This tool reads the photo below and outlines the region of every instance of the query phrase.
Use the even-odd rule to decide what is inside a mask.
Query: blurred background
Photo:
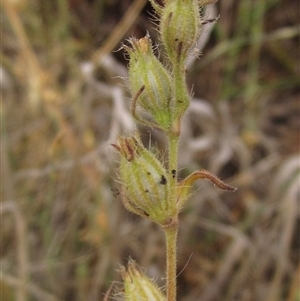
[[[120,47],[125,40],[133,36],[141,38],[149,31],[161,60],[165,59],[156,29],[157,25],[152,8],[146,0],[2,0],[1,28],[1,248],[0,299],[4,301],[88,301],[119,300],[116,291],[121,288],[121,278],[117,271],[132,256],[161,287],[165,278],[164,235],[157,226],[124,210],[119,197],[117,177],[118,157],[111,145],[118,135],[131,135],[137,127],[129,114],[130,96],[127,86],[127,59]],[[299,164],[299,94],[299,1],[259,0],[247,1],[223,0],[202,10],[203,20],[220,17],[216,24],[207,23],[187,66],[187,79],[191,95],[191,106],[184,118],[180,148],[179,177],[183,178],[194,170],[204,168],[218,175],[221,179],[239,188],[235,193],[223,192],[205,181],[197,183],[192,197],[181,215],[178,251],[178,301],[300,301],[299,282]],[[145,145],[156,150],[164,161],[166,152],[165,138],[160,131],[139,126]]]

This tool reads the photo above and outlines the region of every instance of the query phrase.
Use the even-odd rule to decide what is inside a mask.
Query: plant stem
[[[167,269],[166,273],[167,281],[167,301],[176,301],[176,290],[177,286],[176,281],[176,269],[177,263],[176,265],[177,251],[177,242],[178,224],[178,220],[176,219],[169,225],[164,228],[165,235],[166,239],[166,257]]]
[[[176,174],[174,178],[178,178],[176,177],[177,173],[178,155],[178,134],[176,133],[172,133],[168,135],[168,151],[169,157],[168,164],[169,172],[172,172],[170,171],[175,170],[176,172]]]
[[[173,219],[171,223],[163,228],[165,234],[166,240],[166,276],[167,278],[166,283],[167,297],[167,301],[176,301],[177,281],[176,277],[177,257],[177,240],[178,226],[179,226],[177,217],[178,213],[176,213],[176,218]],[[176,201],[177,203],[177,176],[178,154],[178,133],[172,133],[168,135],[168,148],[169,158],[168,167],[169,171],[172,175],[171,177],[170,190],[169,203],[173,205],[175,210],[177,210]]]
[[[180,118],[181,120],[181,117],[182,113],[186,111],[189,106],[189,95],[187,89],[185,77],[186,77],[186,73],[184,65],[179,63],[173,66],[173,83],[174,87],[175,103],[175,116]],[[180,125],[179,123],[178,134],[180,133]]]

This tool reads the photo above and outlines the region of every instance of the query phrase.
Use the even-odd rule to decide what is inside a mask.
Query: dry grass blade
[[[297,210],[299,206],[298,199],[300,192],[299,184],[300,176],[300,158],[297,156],[290,159],[282,165],[274,182],[273,187],[274,192],[273,197],[276,198],[282,194],[278,204],[278,209],[281,226],[280,236],[278,241],[277,254],[276,269],[268,296],[265,300],[269,301],[273,301],[281,300],[282,291],[281,290],[281,284],[289,263],[289,255],[291,246],[291,242],[295,234],[296,222],[299,214]]]
[[[35,285],[29,282],[27,282],[25,286],[26,295],[29,293],[33,296],[38,300],[49,301],[63,301],[62,299],[58,298],[47,292],[46,292]],[[19,279],[16,279],[15,277],[1,273],[0,274],[0,279],[5,282],[11,286],[16,288],[17,290],[21,288],[22,284]],[[27,298],[25,299],[16,299],[16,301],[23,300],[28,300]]]
[[[19,207],[15,202],[11,201],[7,201],[0,204],[0,216],[4,214],[8,213],[12,214],[14,222],[16,234],[17,254],[18,266],[19,276],[16,297],[16,301],[26,301],[28,297],[27,292],[26,286],[29,279],[28,267],[28,254],[26,238],[27,238],[27,234],[25,221]],[[3,279],[5,282],[5,277]],[[2,222],[2,216],[1,219]]]
[[[110,54],[113,50],[121,41],[125,34],[136,21],[142,9],[146,3],[146,0],[135,0],[129,8],[127,12],[122,19],[118,24],[108,39],[101,48],[96,51],[93,55],[92,60],[95,66],[100,64],[105,55]]]

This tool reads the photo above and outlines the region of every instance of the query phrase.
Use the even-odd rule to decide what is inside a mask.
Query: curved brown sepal
[[[197,171],[194,172],[190,175],[180,182],[179,182],[177,187],[178,189],[178,206],[181,208],[189,196],[192,185],[196,180],[201,179],[207,179],[222,190],[232,191],[236,191],[238,189],[237,188],[227,184],[220,179],[219,178],[208,171],[204,169]]]

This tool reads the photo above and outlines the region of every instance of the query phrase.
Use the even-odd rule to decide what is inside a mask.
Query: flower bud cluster
[[[159,31],[171,66],[171,71],[164,67],[155,55],[149,35],[139,40],[134,38],[129,39],[130,46],[123,45],[129,56],[129,80],[132,97],[131,112],[134,118],[143,124],[161,129],[167,134],[169,145],[168,171],[154,154],[145,148],[138,133],[129,138],[119,137],[114,146],[120,154],[120,169],[121,199],[126,209],[138,215],[149,219],[162,226],[165,230],[167,245],[167,298],[155,284],[138,270],[133,260],[129,262],[127,272],[125,268],[121,271],[124,282],[124,299],[130,301],[138,301],[142,300],[157,301],[176,300],[176,241],[178,222],[178,216],[190,195],[193,183],[199,179],[207,179],[220,188],[229,191],[236,191],[235,187],[228,185],[212,174],[205,170],[196,171],[178,183],[176,173],[178,157],[178,139],[180,132],[180,126],[182,117],[189,105],[189,93],[186,86],[184,65],[189,54],[193,48],[200,33],[202,23],[200,17],[199,6],[214,2],[216,0],[163,0],[164,6],[160,6],[155,0],[149,0],[161,19]],[[141,108],[150,116],[150,120],[143,118],[136,108]]]

